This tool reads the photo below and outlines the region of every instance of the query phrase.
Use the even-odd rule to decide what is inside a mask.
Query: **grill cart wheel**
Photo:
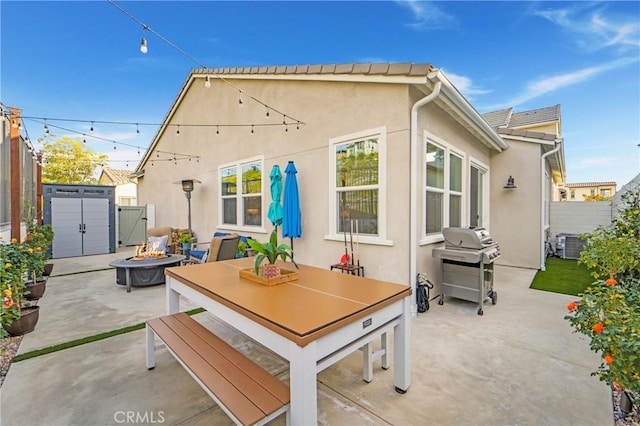
[[[496,305],[497,303],[497,292],[493,291],[490,293],[490,297],[493,305]]]
[[[438,300],[438,304],[442,306],[443,304],[444,306],[444,301],[443,297],[440,297],[439,302]]]
[[[479,308],[477,312],[478,315],[482,316],[483,314],[483,310]]]

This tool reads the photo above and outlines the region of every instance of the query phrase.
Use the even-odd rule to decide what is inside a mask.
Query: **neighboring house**
[[[42,223],[42,167],[40,154],[36,153],[32,143],[21,134],[22,130],[21,109],[0,104],[0,237],[4,243],[14,238],[22,241],[26,235],[27,224],[25,220],[28,214],[40,224]]]
[[[492,235],[500,243],[502,255],[501,264],[545,270],[544,242],[550,239],[549,209],[551,201],[557,201],[558,188],[564,183],[566,174],[561,124],[561,105],[522,112],[514,112],[512,108],[484,114],[484,117],[509,146],[508,150],[492,158],[493,180],[491,196],[492,222]],[[505,184],[509,176],[513,176],[517,189],[507,189]]]
[[[610,199],[616,192],[617,182],[583,182],[579,183],[565,183],[564,187],[559,189],[563,200],[572,201],[584,201],[588,197],[598,196]]]
[[[102,171],[98,180],[98,185],[102,185],[115,186],[115,201],[118,206],[137,206],[137,186],[130,170],[121,170],[103,167]]]
[[[157,224],[178,224],[186,220],[187,204],[178,182],[185,178],[199,181],[191,195],[192,227],[198,236],[209,236],[215,231],[236,231],[264,241],[273,227],[266,217],[270,201],[269,174],[275,164],[284,172],[288,160],[296,163],[303,223],[303,237],[293,241],[297,261],[324,268],[338,262],[345,249],[343,231],[351,230],[344,217],[357,218],[359,257],[368,277],[414,285],[416,272],[426,272],[434,283],[440,280],[440,262],[432,256],[432,249],[443,244],[442,228],[450,226],[483,226],[501,243],[504,264],[538,269],[545,259],[541,257],[544,217],[553,182],[564,180],[564,158],[557,131],[546,133],[532,122],[530,130],[488,123],[451,83],[444,73],[427,64],[357,64],[207,69],[194,69],[186,80],[135,173],[138,178],[139,204],[155,204]],[[502,189],[511,174],[516,179],[517,189]]]

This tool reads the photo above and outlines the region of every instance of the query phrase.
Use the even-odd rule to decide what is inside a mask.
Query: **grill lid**
[[[491,246],[495,244],[493,240],[485,228],[475,227],[465,228],[455,227],[443,228],[443,234],[445,241],[445,247],[450,248],[469,249],[480,250]]]

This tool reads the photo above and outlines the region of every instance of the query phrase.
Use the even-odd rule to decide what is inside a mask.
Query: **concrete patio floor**
[[[574,297],[528,289],[535,271],[496,266],[494,289],[499,293],[498,304],[485,306],[484,316],[476,316],[476,304],[449,298],[442,307],[433,300],[430,310],[412,318],[412,385],[405,395],[396,394],[393,387],[393,365],[386,371],[375,364],[373,381],[367,385],[362,379],[360,351],[355,352],[318,375],[318,423],[330,425],[614,425],[610,388],[589,374],[598,366],[598,357],[588,349],[587,340],[573,333],[564,318],[567,303]],[[12,364],[0,392],[0,424],[5,425],[99,425],[122,424],[220,425],[233,424],[165,349],[156,352],[156,369],[148,372],[145,366],[145,342],[144,329]],[[115,254],[54,260],[55,268],[40,306],[40,319],[35,331],[24,337],[19,353],[25,352],[139,323],[165,313],[164,286],[134,288],[131,293],[115,283],[115,270],[67,274],[106,268],[113,259],[131,256],[132,250],[125,249]],[[282,360],[203,312],[195,317],[283,381],[288,382],[288,365]],[[271,423],[285,424],[283,416]],[[183,310],[191,309],[192,305],[181,303]]]

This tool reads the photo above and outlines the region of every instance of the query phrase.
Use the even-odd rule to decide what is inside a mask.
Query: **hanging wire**
[[[103,141],[113,143],[114,150],[116,149],[116,145],[126,146],[128,147],[135,148],[139,151],[141,147],[131,144],[120,142],[110,139],[105,138],[95,135],[88,135],[84,133],[71,129],[56,125],[50,124],[50,127],[56,128],[64,131]],[[180,159],[194,158],[199,159],[199,156],[188,154],[156,150],[157,154],[161,153],[169,155],[181,157]],[[39,123],[38,120],[32,120]]]
[[[212,74],[216,78],[231,86],[250,99],[266,108],[271,110],[301,124],[305,123],[283,113],[275,108],[270,106],[264,102],[252,96],[219,74],[214,72],[188,53],[176,45],[136,17],[127,11],[112,0],[107,0],[110,4],[118,9],[134,21],[143,27],[143,29],[153,34],[168,45],[199,66],[206,69],[208,74]],[[242,100],[240,99],[240,104],[242,104]]]

